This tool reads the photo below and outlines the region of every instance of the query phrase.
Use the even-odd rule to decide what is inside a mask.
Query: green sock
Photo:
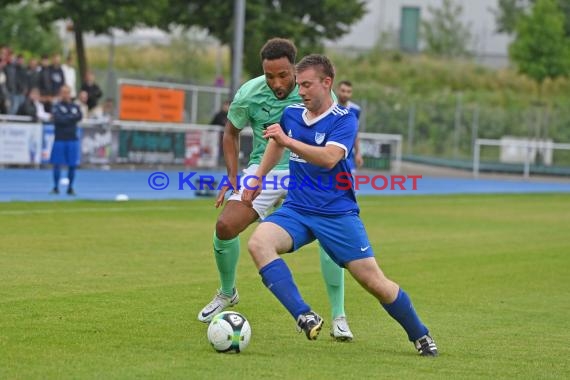
[[[344,270],[340,267],[331,259],[323,248],[319,245],[321,269],[325,282],[330,304],[331,304],[332,316],[333,319],[337,317],[345,315],[344,304]]]
[[[240,245],[239,236],[229,240],[219,240],[214,232],[213,243],[214,253],[221,283],[221,292],[228,296],[232,296],[235,286],[235,282],[237,267],[240,251]]]

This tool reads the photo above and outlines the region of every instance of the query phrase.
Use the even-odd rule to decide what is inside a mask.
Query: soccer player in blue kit
[[[284,260],[280,259],[279,254],[295,251],[317,238],[330,256],[338,265],[347,269],[360,285],[378,299],[382,306],[404,329],[421,356],[437,356],[437,347],[427,328],[420,320],[407,293],[394,282],[387,278],[377,264],[363,224],[359,217],[359,210],[353,188],[345,190],[336,186],[329,180],[350,173],[347,159],[354,144],[357,129],[355,116],[347,110],[334,102],[330,94],[334,78],[334,69],[329,59],[322,55],[311,54],[302,59],[296,66],[296,80],[303,103],[289,106],[285,109],[280,124],[274,124],[268,127],[263,136],[269,140],[265,153],[255,174],[242,194],[242,201],[249,206],[263,187],[263,178],[280,160],[286,148],[290,150],[290,181],[289,190],[282,207],[266,218],[255,230],[248,243],[248,249],[265,285],[278,299],[295,319],[300,330],[304,331],[309,340],[316,339],[323,325],[323,320],[303,299]]]

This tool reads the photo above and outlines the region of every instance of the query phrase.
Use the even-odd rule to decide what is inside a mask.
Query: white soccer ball
[[[63,186],[68,186],[70,182],[68,178],[61,178],[60,181],[60,185]]]
[[[208,340],[216,351],[226,353],[238,353],[242,351],[248,346],[251,336],[251,328],[249,323],[243,315],[234,311],[225,311],[215,316],[210,323],[208,327],[207,334]]]
[[[128,201],[129,199],[128,195],[124,194],[118,194],[117,196],[116,194],[115,201],[121,202],[122,201]]]

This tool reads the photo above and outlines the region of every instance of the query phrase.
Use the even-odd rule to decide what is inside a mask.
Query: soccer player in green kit
[[[245,83],[237,92],[230,106],[223,138],[223,148],[228,177],[233,189],[237,188],[239,141],[239,134],[244,127],[251,125],[254,137],[253,148],[248,166],[244,171],[244,177],[255,173],[268,142],[263,138],[263,129],[279,121],[286,106],[302,102],[295,80],[295,69],[296,47],[290,40],[278,38],[272,38],[263,46],[260,53],[264,74]],[[281,187],[282,179],[289,176],[288,155],[284,155],[281,161],[267,177],[275,178],[275,186],[270,186],[263,190],[253,203],[253,208],[243,204],[241,200],[241,192],[244,188],[242,183],[239,191],[233,190],[217,220],[213,241],[215,258],[221,282],[221,287],[211,302],[206,305],[198,314],[198,320],[206,323],[226,308],[239,303],[239,296],[235,286],[236,270],[240,252],[239,234],[258,219],[264,219],[270,210],[288,191]],[[330,259],[329,255],[320,247],[321,267],[332,311],[331,337],[339,341],[350,341],[354,337],[347,323],[344,308],[344,270]],[[230,188],[226,187],[220,191],[215,204],[218,208],[224,203],[225,195]]]

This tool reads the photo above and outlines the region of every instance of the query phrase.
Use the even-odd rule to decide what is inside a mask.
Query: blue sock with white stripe
[[[265,285],[278,299],[294,318],[296,321],[298,316],[311,310],[309,305],[306,304],[302,298],[296,285],[293,280],[292,274],[283,259],[279,258],[261,268],[259,272]]]

